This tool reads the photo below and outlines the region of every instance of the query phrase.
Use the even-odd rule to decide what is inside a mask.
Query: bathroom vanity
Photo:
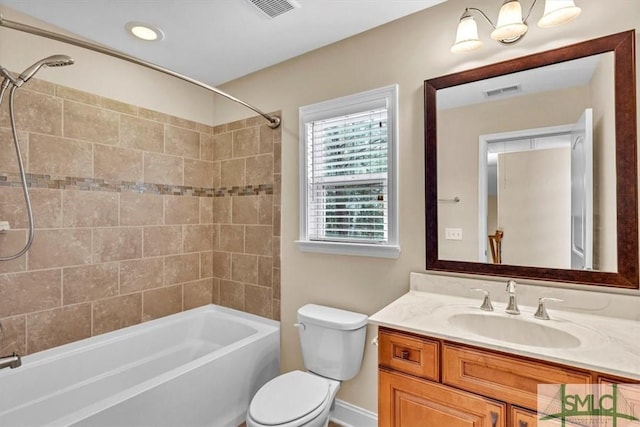
[[[537,412],[538,384],[605,384],[640,383],[640,322],[634,317],[633,305],[638,306],[640,297],[627,295],[606,295],[564,289],[529,286],[518,287],[521,315],[505,314],[504,283],[455,278],[445,278],[413,273],[411,291],[370,317],[370,322],[378,325],[379,371],[379,425],[393,427],[441,426],[498,427],[534,427],[538,425]],[[534,319],[535,306],[538,298],[549,294],[562,299],[571,311],[559,311],[557,306],[549,308],[550,320]],[[480,310],[482,299],[469,291],[480,284],[494,295],[494,312]],[[632,394],[629,404],[640,410],[640,400]],[[608,311],[617,306],[616,318]]]

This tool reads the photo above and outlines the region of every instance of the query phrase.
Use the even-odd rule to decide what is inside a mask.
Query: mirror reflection
[[[437,90],[437,135],[438,255],[443,260],[578,270],[617,271],[616,184],[614,70],[614,54],[609,52]]]

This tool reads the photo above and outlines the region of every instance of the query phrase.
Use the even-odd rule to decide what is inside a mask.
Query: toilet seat
[[[249,415],[253,421],[265,426],[275,426],[288,425],[293,422],[303,424],[315,418],[324,410],[330,395],[330,386],[327,380],[315,375],[300,371],[293,371],[277,377],[266,384],[256,393],[249,407]]]

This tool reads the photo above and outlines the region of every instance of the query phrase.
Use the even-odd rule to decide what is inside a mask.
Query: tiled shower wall
[[[15,101],[19,138],[30,185],[36,227],[34,244],[27,254],[14,261],[0,262],[0,322],[4,329],[0,355],[15,351],[24,355],[213,302],[278,320],[279,316],[280,144],[280,129],[270,130],[263,118],[257,117],[213,127],[34,79],[17,91]],[[0,234],[0,256],[12,254],[20,249],[27,238],[27,218],[10,131],[7,98],[0,112],[0,220],[10,221],[12,230]]]

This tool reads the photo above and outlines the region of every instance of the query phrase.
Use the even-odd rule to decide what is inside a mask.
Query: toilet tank
[[[307,304],[299,309],[297,315],[303,358],[306,369],[319,375],[341,381],[348,380],[356,376],[360,369],[363,357],[368,316],[362,314],[329,307],[312,304]]]

